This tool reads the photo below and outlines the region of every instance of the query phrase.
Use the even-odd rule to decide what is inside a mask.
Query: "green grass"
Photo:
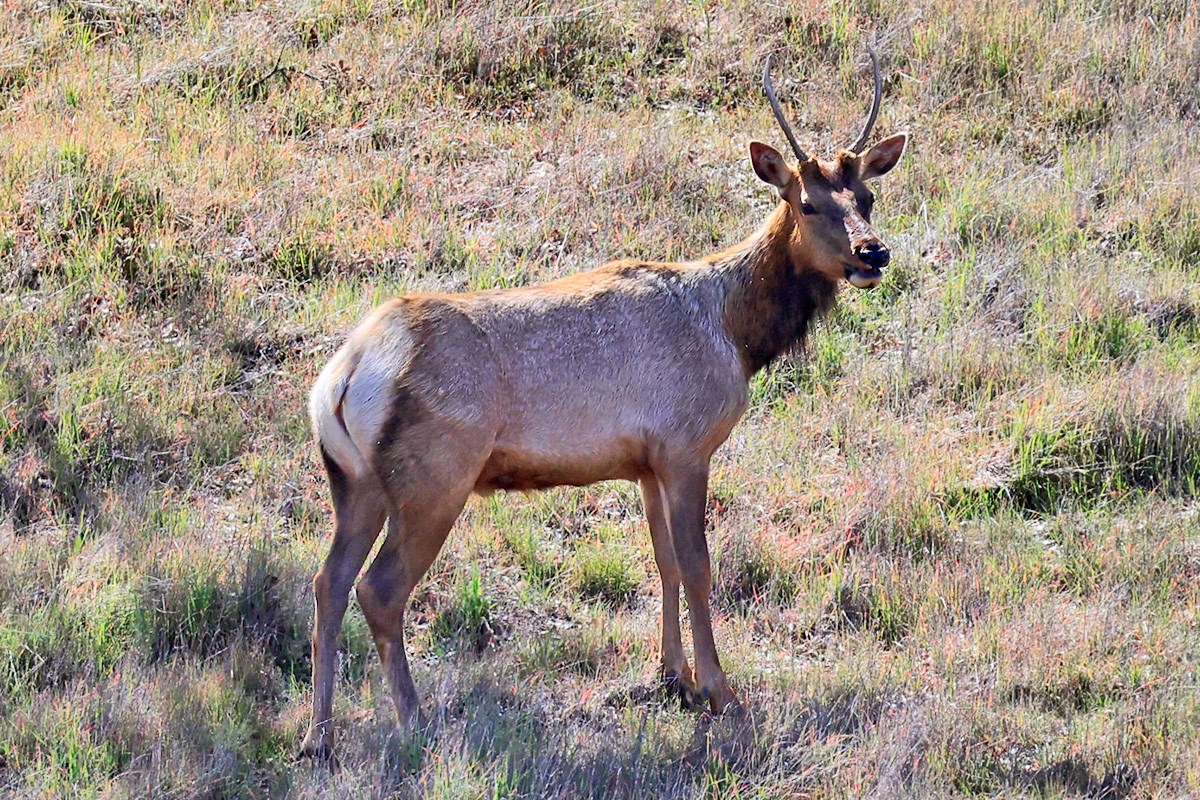
[[[434,640],[462,641],[467,643],[470,649],[481,651],[491,643],[495,632],[492,624],[494,601],[485,594],[479,573],[476,569],[465,579],[460,581],[454,591],[450,604],[439,612],[433,622],[430,633]]]
[[[1200,794],[1197,495],[1200,484],[1200,72],[1200,16],[1189,2],[798,3],[570,4],[558,0],[302,4],[69,2],[10,8],[0,39],[0,790],[11,797],[1180,797]],[[304,414],[306,391],[351,324],[397,292],[509,288],[580,271],[612,258],[687,259],[739,240],[763,220],[774,200],[746,163],[747,140],[782,141],[758,85],[766,53],[777,52],[777,83],[803,146],[827,154],[856,133],[869,91],[863,43],[876,41],[886,76],[880,134],[909,129],[914,144],[880,187],[875,222],[894,252],[885,283],[874,293],[846,293],[806,346],[753,379],[750,412],[715,460],[708,520],[715,581],[712,604],[722,662],[755,719],[750,734],[682,711],[657,688],[659,584],[636,487],[622,484],[473,500],[414,599],[407,626],[413,670],[431,725],[419,734],[399,733],[367,624],[352,603],[337,660],[338,776],[293,762],[310,704],[311,577],[328,547],[331,508]]]
[[[578,592],[582,597],[616,606],[626,604],[634,597],[641,585],[641,580],[627,555],[621,552],[612,542],[589,546],[577,552],[576,583]]]

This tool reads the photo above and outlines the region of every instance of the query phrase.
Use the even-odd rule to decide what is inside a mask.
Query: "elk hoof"
[[[681,707],[687,711],[702,711],[707,704],[707,699],[703,691],[697,687],[693,681],[688,681],[685,685],[681,686],[680,695]]]
[[[694,710],[698,707],[696,703],[696,686],[694,680],[690,674],[680,672],[673,669],[668,669],[663,671],[663,684],[668,696],[678,698],[684,710]]]
[[[749,721],[749,713],[746,707],[733,696],[731,694],[728,699],[722,702],[718,701],[715,697],[710,698],[710,709],[712,714],[721,716],[737,724]]]
[[[705,688],[702,692],[702,696],[707,705],[710,712],[715,716],[729,714],[735,719],[740,719],[745,710],[728,689],[721,691]]]
[[[402,721],[401,728],[410,733],[415,733],[428,731],[431,727],[433,719],[422,710],[419,707],[416,712],[410,715]]]
[[[331,773],[337,773],[340,768],[339,762],[333,752],[332,746],[327,740],[323,740],[310,734],[304,740],[296,757],[296,761],[309,760],[317,767],[325,768]]]
[[[697,686],[694,682],[685,699],[685,707],[694,711],[706,711],[715,716],[720,716],[725,713],[735,711],[741,707],[732,692],[725,686],[714,687],[705,685]]]

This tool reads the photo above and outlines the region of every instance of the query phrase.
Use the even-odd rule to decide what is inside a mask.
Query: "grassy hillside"
[[[1200,795],[1200,12],[1187,0],[598,3],[520,0],[497,3],[16,0],[5,5],[0,55],[0,791],[11,797],[1178,797]],[[876,42],[887,79],[879,133],[913,132],[905,162],[881,183],[875,221],[895,255],[882,288],[848,293],[801,353],[755,379],[752,409],[716,460],[710,512],[718,644],[733,684],[754,715],[752,736],[678,709],[656,688],[658,585],[636,489],[624,484],[474,500],[415,598],[409,624],[415,678],[434,725],[417,736],[398,733],[362,613],[347,614],[336,709],[342,772],[333,777],[292,762],[309,714],[311,578],[329,542],[329,501],[303,413],[307,387],[354,321],[397,292],[516,286],[586,269],[613,257],[688,258],[736,241],[760,224],[774,200],[748,166],[748,139],[784,144],[758,85],[765,54],[777,51],[777,84],[804,146],[826,154],[855,136],[869,98],[865,41]]]

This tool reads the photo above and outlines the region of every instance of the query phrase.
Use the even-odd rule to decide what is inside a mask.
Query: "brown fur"
[[[833,303],[836,286],[820,274],[799,268],[792,260],[794,226],[788,205],[782,202],[768,222],[759,241],[751,249],[735,248],[711,259],[718,264],[731,264],[730,271],[735,276],[725,310],[726,325],[742,356],[748,377],[803,340],[810,323]]]
[[[719,664],[708,606],[712,572],[703,528],[709,461],[746,409],[749,376],[803,339],[812,320],[832,304],[839,280],[870,271],[856,256],[863,241],[879,242],[868,222],[869,192],[858,176],[860,158],[878,175],[890,169],[904,147],[893,138],[884,153],[842,154],[836,162],[804,162],[797,173],[771,148],[755,143],[751,149],[755,172],[778,189],[782,202],[755,234],[722,253],[684,264],[622,261],[541,285],[505,291],[403,297],[385,304],[367,317],[321,374],[311,394],[310,411],[330,479],[335,509],[335,532],[329,555],[314,580],[316,619],[313,638],[314,710],[303,753],[330,758],[332,743],[333,652],[349,591],[385,521],[388,535],[356,590],[373,635],[398,712],[405,722],[418,718],[419,707],[404,648],[404,611],[410,594],[434,559],[470,494],[575,485],[616,478],[639,481],[662,583],[662,665],[664,677],[690,704],[705,704],[717,713],[737,703]],[[688,598],[694,645],[694,670],[683,651],[679,619],[680,586]]]

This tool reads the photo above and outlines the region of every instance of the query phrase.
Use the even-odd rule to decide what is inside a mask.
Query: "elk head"
[[[874,195],[865,182],[888,173],[903,155],[908,134],[893,135],[868,148],[867,144],[878,115],[882,93],[882,84],[878,62],[874,50],[868,47],[874,71],[874,99],[861,135],[850,148],[840,150],[832,161],[821,160],[809,155],[799,147],[774,92],[770,74],[771,59],[769,55],[764,71],[764,88],[773,111],[799,162],[794,170],[776,149],[757,141],[750,143],[751,160],[756,174],[764,181],[776,187],[780,196],[790,207],[796,227],[793,262],[817,270],[832,282],[844,279],[857,288],[874,288],[882,279],[881,269],[890,261],[890,252],[870,223]]]

